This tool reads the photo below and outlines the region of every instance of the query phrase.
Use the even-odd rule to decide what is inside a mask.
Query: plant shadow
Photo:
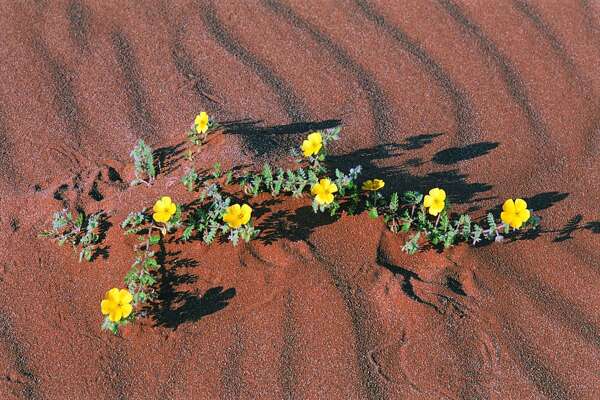
[[[236,295],[236,288],[225,289],[220,286],[208,289],[201,296],[198,290],[182,290],[178,287],[198,282],[196,275],[187,272],[183,273],[177,271],[182,268],[188,269],[197,267],[197,261],[189,258],[178,258],[179,252],[167,253],[160,261],[162,266],[159,271],[159,277],[156,289],[157,297],[145,311],[150,318],[154,321],[154,325],[176,330],[180,325],[189,322],[195,322],[226,307],[231,299]],[[164,246],[160,253],[164,254]]]
[[[461,147],[453,147],[438,152],[433,156],[432,161],[438,164],[445,165],[451,165],[461,161],[463,161],[487,155],[490,151],[498,147],[499,143],[495,142],[481,142]]]
[[[287,239],[291,241],[307,241],[312,231],[320,226],[328,225],[334,222],[338,218],[332,217],[326,213],[319,213],[315,214],[311,206],[304,206],[291,211],[285,210],[278,210],[268,215],[264,221],[258,227],[261,231],[257,239],[266,245],[271,244],[281,239]]]
[[[184,158],[183,153],[185,149],[185,142],[181,142],[175,145],[163,147],[157,149],[153,151],[153,156],[156,161],[157,171],[157,175],[162,174],[168,175],[177,170],[180,166],[180,161]]]
[[[562,242],[573,239],[573,235],[576,231],[587,230],[594,234],[600,234],[600,221],[591,221],[583,224],[583,217],[581,214],[577,214],[568,220],[566,224],[559,230],[557,235],[553,241],[556,242]]]
[[[473,202],[475,195],[489,191],[493,187],[486,183],[468,181],[468,176],[462,173],[456,168],[452,168],[431,171],[421,175],[413,173],[411,169],[431,161],[441,164],[435,160],[443,160],[442,165],[447,166],[455,164],[461,161],[478,157],[488,154],[489,149],[497,147],[497,143],[484,142],[474,145],[465,146],[471,150],[464,153],[460,153],[459,148],[453,148],[453,153],[463,154],[460,158],[455,156],[439,157],[440,152],[436,153],[432,160],[425,160],[420,157],[407,158],[399,166],[381,167],[377,165],[387,159],[400,157],[407,151],[421,148],[430,143],[441,134],[430,134],[409,137],[402,143],[388,143],[338,156],[330,156],[328,165],[332,170],[338,168],[344,171],[357,165],[362,165],[364,177],[377,177],[386,181],[385,192],[403,192],[409,190],[424,192],[432,187],[441,187],[445,189],[453,203],[462,203]],[[475,151],[474,148],[487,149]]]
[[[98,243],[100,244],[104,242],[106,238],[108,231],[113,225],[110,221],[107,213],[102,210],[94,214],[100,216],[98,228]],[[102,257],[104,259],[108,259],[110,246],[97,246],[94,251],[89,261],[92,262],[98,258],[98,257]]]
[[[419,134],[408,137],[400,143],[386,143],[340,155],[329,155],[326,165],[332,175],[336,168],[346,173],[350,168],[361,165],[363,171],[359,182],[367,177],[376,177],[384,180],[386,184],[383,192],[396,192],[400,193],[410,190],[424,192],[433,187],[441,187],[445,189],[453,203],[475,203],[496,197],[475,198],[477,195],[488,191],[493,187],[486,183],[468,181],[468,176],[460,172],[454,165],[462,161],[487,155],[499,145],[494,142],[483,142],[469,145],[462,148],[457,147],[437,152],[430,160],[419,157],[407,157],[411,153],[433,143],[436,138],[444,134],[435,131],[434,133]],[[294,241],[305,240],[316,227],[332,223],[337,219],[325,213],[314,214],[310,205],[291,211],[276,211],[266,217],[258,227],[261,231],[259,238],[266,245],[284,237]],[[429,162],[438,165],[435,170],[423,174],[415,173],[412,169]],[[390,159],[395,159],[401,161],[393,166],[379,166],[382,162]],[[479,208],[471,206],[470,212]],[[406,157],[403,162],[400,157]]]

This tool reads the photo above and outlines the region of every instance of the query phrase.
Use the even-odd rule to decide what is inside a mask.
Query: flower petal
[[[311,187],[311,194],[313,195],[317,195],[321,193],[322,191],[321,186],[318,182]]]
[[[114,307],[115,303],[111,302],[113,301],[107,300],[106,299],[101,301],[101,311],[103,315],[108,315]]]
[[[224,222],[226,222],[227,223],[229,227],[234,228],[234,229],[237,228],[237,217],[232,214],[226,214],[223,218]]]
[[[509,212],[510,213],[514,213],[516,210],[515,204],[513,200],[514,199],[508,199],[504,202],[503,207],[503,211]]]
[[[310,157],[308,156],[312,155],[312,145],[309,140],[304,140],[301,146],[301,150],[303,151],[303,155],[306,157]]]
[[[327,190],[328,190],[329,193],[334,193],[338,191],[337,185],[335,183],[331,182],[328,186]]]
[[[125,318],[127,318],[131,313],[133,309],[132,305],[130,304],[126,304],[121,306],[122,317]]]
[[[428,208],[432,206],[433,202],[433,197],[429,195],[425,195],[423,203],[424,207]]]
[[[526,209],[519,211],[518,214],[519,219],[524,223],[528,221],[530,218],[531,214],[529,210],[527,209]]]
[[[240,210],[242,215],[241,219],[241,223],[244,224],[248,223],[251,217],[252,209],[249,205],[245,204],[241,206],[241,210]]]
[[[118,322],[120,319],[121,321],[122,313],[121,308],[119,307],[115,307],[110,311],[109,315],[109,319],[113,322]]]
[[[319,147],[322,143],[322,137],[321,133],[317,131],[318,132],[314,132],[308,135],[307,139],[313,144],[316,146],[319,145]]]
[[[439,201],[443,202],[445,201],[447,196],[446,197],[446,192],[442,189],[438,189],[438,193],[437,197],[439,200]]]
[[[114,303],[118,303],[120,298],[119,293],[119,289],[117,288],[113,288],[108,291],[107,291],[105,295],[105,299],[109,300]]]
[[[119,295],[120,299],[119,304],[123,305],[124,304],[130,303],[133,299],[133,297],[130,292],[126,289],[122,289],[119,291]]]
[[[445,191],[439,188],[434,188],[429,191],[429,195],[436,201],[444,201],[446,197]]]
[[[515,204],[515,208],[517,212],[527,209],[527,204],[523,199],[517,198],[514,203]]]
[[[163,212],[156,212],[153,214],[153,218],[156,222],[163,223],[167,223],[169,220],[171,216],[167,213]]]
[[[437,207],[436,208],[435,204],[428,208],[428,210],[429,214],[433,216],[437,216],[441,210]]]
[[[500,217],[503,223],[508,224],[510,227],[512,220],[512,218],[513,214],[509,212],[505,211],[503,211],[502,213],[501,211]]]

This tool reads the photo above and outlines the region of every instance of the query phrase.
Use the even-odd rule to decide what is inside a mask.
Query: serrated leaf
[[[182,240],[187,241],[190,239],[195,227],[194,225],[188,225],[184,230],[182,234]]]
[[[390,211],[395,213],[398,209],[399,205],[399,197],[397,192],[395,192],[391,194],[389,206]]]

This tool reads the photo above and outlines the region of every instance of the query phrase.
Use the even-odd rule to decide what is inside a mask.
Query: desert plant
[[[87,216],[84,211],[78,211],[76,218],[68,209],[64,209],[54,213],[51,229],[41,232],[39,237],[49,238],[57,242],[61,246],[67,243],[71,245],[76,253],[79,252],[79,262],[85,261],[92,261],[101,241],[101,225],[107,218],[106,214],[102,211]]]
[[[460,214],[451,219],[449,212],[449,204],[444,189],[434,188],[425,196],[417,192],[405,192],[400,203],[398,193],[392,193],[388,205],[381,208],[385,222],[393,233],[416,231],[405,243],[403,250],[412,254],[420,249],[419,240],[429,242],[433,247],[449,248],[461,241],[469,241],[473,246],[484,240],[493,240],[497,242],[504,240],[505,236],[522,227],[535,229],[539,223],[539,218],[531,215],[531,210],[526,209],[527,205],[521,198],[511,204],[511,200],[507,200],[505,208],[501,216],[501,222],[498,222],[492,213],[488,213],[482,222],[475,223],[468,214]],[[518,208],[513,205],[518,202]],[[487,229],[481,226],[487,224]]]
[[[197,207],[191,208],[187,213],[187,217],[183,223],[184,229],[181,238],[185,242],[195,237],[200,238],[207,244],[211,244],[215,239],[220,231],[223,231],[223,225],[221,220],[231,202],[231,199],[223,196],[217,183],[212,183],[201,192],[200,196],[200,200],[203,204]]]
[[[274,197],[285,195],[298,198],[310,191],[314,212],[329,212],[331,216],[340,216],[342,211],[352,215],[366,211],[371,218],[381,218],[391,231],[406,236],[402,251],[413,254],[424,248],[433,247],[442,251],[463,241],[476,245],[484,241],[503,241],[506,237],[519,238],[512,233],[522,229],[538,228],[539,220],[521,199],[509,199],[504,202],[499,219],[491,213],[482,218],[473,218],[467,214],[455,214],[451,212],[451,205],[444,189],[434,187],[425,194],[416,191],[394,192],[384,196],[385,181],[377,178],[366,179],[360,185],[358,179],[362,172],[360,164],[346,173],[336,169],[333,179],[325,163],[329,145],[339,139],[340,127],[309,132],[299,148],[294,149],[293,154],[298,164],[297,168],[286,169],[265,163],[259,171],[251,170],[234,176],[233,169],[225,172],[219,162],[215,163],[210,171],[202,176],[191,164],[180,181],[191,192],[197,192],[197,199],[184,206],[177,205],[167,196],[160,197],[152,208],[130,213],[121,224],[126,234],[137,235],[138,241],[134,247],[135,259],[125,278],[126,289],[113,288],[106,293],[100,307],[104,317],[103,328],[117,333],[120,326],[128,323],[143,315],[143,306],[153,298],[157,281],[156,273],[159,268],[160,252],[165,250],[166,238],[182,228],[179,238],[181,242],[197,239],[209,245],[216,240],[229,241],[235,246],[242,240],[247,242],[257,237],[261,231],[254,227],[251,205],[233,201],[236,195],[252,197],[267,193]],[[53,229],[42,234],[63,244],[67,242],[82,247],[79,258],[90,260],[99,237],[97,231],[100,215],[87,217],[82,213],[75,218],[64,210],[54,215]],[[132,184],[141,183],[152,184],[156,175],[152,150],[141,139],[131,154],[134,160],[136,178]],[[198,149],[206,142],[208,134],[219,127],[205,111],[197,116],[188,134],[189,141]],[[189,150],[188,160],[193,161],[193,151]],[[297,159],[300,150],[303,158]]]
[[[220,128],[220,124],[215,121],[207,112],[203,111],[195,116],[194,122],[188,131],[187,136],[189,140],[194,147],[193,149],[188,149],[186,153],[186,157],[189,161],[193,160],[194,155],[202,146],[206,141],[210,133]]]
[[[131,304],[133,297],[127,289],[112,288],[105,293],[105,297],[101,302],[101,312],[105,317],[102,325],[102,329],[111,331],[115,336],[118,332],[118,328],[130,322],[135,319],[135,315],[133,312],[133,305]]]
[[[231,205],[231,198],[227,197],[221,192],[219,184],[213,182],[201,193],[200,197],[201,205],[191,208],[187,213],[187,217],[183,224],[184,228],[181,238],[184,242],[195,238],[199,238],[207,244],[211,244],[216,239],[219,234],[228,234],[227,238],[236,246],[240,238],[247,242],[256,237],[260,231],[254,228],[250,220],[251,216],[252,210],[249,206],[245,204],[241,206],[238,204]]]
[[[195,169],[191,166],[186,172],[181,179],[182,184],[184,185],[189,192],[193,192],[196,188],[197,186],[200,182],[200,178],[198,174]]]
[[[135,147],[129,155],[133,158],[134,164],[135,178],[131,183],[132,186],[137,184],[144,183],[149,186],[153,183],[156,177],[156,170],[153,152],[150,146],[145,143],[143,139],[139,139]]]

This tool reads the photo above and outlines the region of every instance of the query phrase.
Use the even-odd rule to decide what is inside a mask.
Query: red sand
[[[210,399],[219,398],[600,399],[600,291],[599,178],[600,156],[600,3],[593,1],[440,1],[256,2],[99,2],[63,1],[4,2],[0,15],[0,221],[5,237],[0,248],[0,399]],[[130,173],[128,153],[141,136],[156,148],[178,144],[197,111],[206,109],[220,121],[249,119],[270,126],[335,119],[343,120],[343,139],[335,146],[335,160],[345,165],[361,162],[368,172],[386,179],[386,188],[443,186],[463,208],[481,215],[508,197],[525,196],[543,219],[544,233],[530,240],[473,248],[462,245],[442,255],[431,250],[410,257],[400,251],[403,240],[363,215],[332,222],[309,211],[309,199],[285,200],[261,215],[257,223],[267,230],[260,239],[244,246],[169,243],[164,273],[160,276],[160,300],[148,318],[124,330],[118,338],[100,330],[100,300],[107,289],[119,285],[132,260],[133,237],[124,238],[118,225],[129,211],[147,206],[164,193],[183,203],[191,197],[175,183],[183,168],[161,175],[154,187],[127,188],[106,178],[109,164],[126,179]],[[108,258],[80,265],[70,250],[35,238],[62,204],[52,196],[61,184],[70,185],[64,195],[71,207],[111,211]],[[202,167],[221,160],[226,166],[251,164],[284,152],[300,136],[214,135],[197,162]],[[104,199],[96,202],[87,194],[95,182]]]

